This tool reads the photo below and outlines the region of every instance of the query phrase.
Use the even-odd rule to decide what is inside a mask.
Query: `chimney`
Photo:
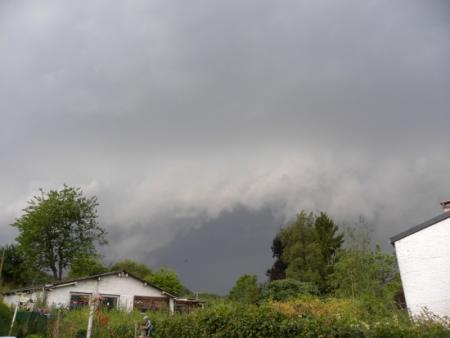
[[[449,212],[450,210],[450,200],[447,200],[440,203],[440,204],[442,207],[444,212]]]

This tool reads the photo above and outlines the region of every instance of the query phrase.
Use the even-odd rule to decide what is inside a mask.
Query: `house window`
[[[139,296],[135,296],[134,299],[133,308],[142,311],[142,312],[151,311],[169,310],[169,298],[167,297],[151,297]]]
[[[100,297],[101,303],[100,302],[101,306],[104,309],[110,310],[115,309],[117,308],[119,296],[113,295],[101,295],[101,299]]]
[[[88,306],[90,301],[91,294],[87,293],[71,293],[70,298],[70,309],[74,309],[86,306]]]

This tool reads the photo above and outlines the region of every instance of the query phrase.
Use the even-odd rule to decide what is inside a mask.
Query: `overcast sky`
[[[387,247],[389,237],[439,213],[439,201],[450,198],[450,130],[450,1],[431,0],[365,1],[285,0],[178,0],[92,1],[1,0],[0,11],[0,244],[13,242],[17,232],[10,225],[37,188],[59,188],[64,183],[82,187],[86,194],[99,196],[101,222],[109,233],[110,247],[103,249],[107,263],[126,256],[154,266],[166,265],[176,269],[187,287],[196,290],[226,293],[238,276],[244,273],[256,274],[264,282],[264,271],[272,264],[270,242],[277,230],[301,210],[325,211],[341,223],[354,224],[361,215],[374,230],[374,239]]]

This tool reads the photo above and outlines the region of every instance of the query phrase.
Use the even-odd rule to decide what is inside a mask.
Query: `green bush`
[[[298,281],[293,279],[283,279],[281,280],[276,280],[269,283],[262,290],[260,298],[263,300],[272,300],[281,301],[296,297],[303,295],[314,295],[318,293],[317,287],[311,283],[303,282]]]
[[[0,335],[7,335],[8,333],[12,318],[12,314],[10,308],[6,305],[4,303],[0,302]]]

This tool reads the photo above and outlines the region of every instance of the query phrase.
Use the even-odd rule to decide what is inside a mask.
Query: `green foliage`
[[[419,338],[424,337],[450,337],[450,328],[448,322],[431,316],[426,316],[411,322],[406,313],[391,312],[389,316],[372,318],[362,320],[360,309],[350,299],[322,299],[312,297],[277,303],[267,303],[260,306],[235,303],[225,303],[187,314],[178,314],[172,315],[160,312],[147,312],[154,327],[152,338],[177,338],[228,337],[232,338],[245,337],[272,337],[276,338],[303,337],[368,337],[372,338],[385,337]],[[130,312],[111,311],[95,314],[92,338],[134,338],[136,329],[142,322],[143,316],[136,311]],[[60,316],[53,312],[46,332],[34,332],[44,337],[85,337],[88,314],[88,308],[69,311],[61,311]]]
[[[178,295],[183,292],[189,292],[181,283],[176,272],[170,269],[166,268],[162,268],[154,272],[153,272],[145,265],[134,261],[129,259],[125,259],[117,262],[111,267],[111,271],[125,270],[135,276],[145,280],[157,287],[158,287],[171,294]]]
[[[271,248],[275,261],[271,268],[267,270],[266,274],[269,278],[270,281],[272,281],[286,278],[286,272],[287,264],[282,260],[283,248],[283,242],[281,241],[280,234],[277,234],[273,240]]]
[[[398,270],[394,256],[389,254],[383,253],[378,246],[375,251],[364,251],[356,249],[345,249],[340,252],[337,262],[335,265],[333,274],[331,274],[329,280],[335,291],[338,296],[356,298],[363,296],[368,296],[381,298],[386,297],[392,299],[395,293],[400,288],[400,282]]]
[[[21,337],[33,335],[43,335],[47,330],[48,318],[36,312],[18,311],[15,321],[12,333],[15,336]]]
[[[94,316],[92,338],[136,338],[136,330],[143,321],[143,316],[137,311],[128,312],[116,310],[105,312],[99,312]],[[48,332],[48,337],[57,335],[54,333],[59,333],[61,337],[69,338],[76,337],[86,337],[86,331],[88,319],[88,309],[84,308],[70,311],[62,311],[59,321],[54,313],[52,317]],[[156,314],[152,314],[162,316],[165,314]]]
[[[183,285],[181,290],[179,294],[182,298],[183,297],[191,298],[196,296],[192,291],[185,286]]]
[[[105,230],[97,223],[97,201],[96,197],[87,198],[83,196],[82,189],[70,187],[65,185],[62,190],[52,190],[45,192],[41,189],[39,195],[35,196],[28,202],[28,206],[24,210],[24,214],[12,224],[19,229],[19,235],[16,239],[21,250],[27,259],[27,264],[39,270],[50,270],[54,279],[61,279],[63,272],[72,262],[76,256],[81,253],[90,254],[95,253],[95,243],[105,244]]]
[[[119,271],[124,270],[142,279],[152,274],[152,271],[145,265],[134,261],[130,259],[125,259],[115,263],[111,268],[111,271]]]
[[[318,289],[314,284],[305,282],[301,282],[293,279],[284,279],[270,282],[262,289],[260,298],[263,300],[274,300],[279,301],[286,300],[290,298],[298,297],[302,295],[313,295],[318,293]]]
[[[410,322],[407,317],[392,316],[391,318],[386,317],[381,321],[373,321],[365,322],[359,319],[351,306],[351,302],[336,300],[321,303],[321,300],[305,300],[301,306],[296,308],[293,313],[286,313],[275,305],[267,304],[257,307],[252,305],[234,304],[222,304],[203,310],[196,311],[188,315],[177,315],[173,317],[166,315],[149,314],[155,328],[152,337],[276,337],[378,337],[447,337],[450,333],[450,327],[445,322],[420,320],[416,323]]]
[[[302,211],[293,223],[280,230],[273,242],[272,248],[274,255],[277,259],[273,267],[268,273],[272,280],[284,277],[295,279],[304,282],[315,283],[321,292],[327,291],[327,279],[333,270],[333,266],[336,254],[343,242],[343,235],[338,233],[338,227],[331,218],[324,213],[317,215]]]
[[[26,264],[26,260],[24,254],[18,249],[17,245],[6,245],[1,250],[0,256],[3,255],[3,249],[4,251],[4,262],[1,277],[1,283],[5,284],[11,288],[16,288],[31,285],[42,284],[51,280],[51,277],[47,274],[32,268]]]
[[[370,290],[375,283],[373,279],[374,275],[374,266],[371,265],[371,255],[367,252],[350,249],[342,251],[339,255],[339,259],[335,266],[335,271],[330,277],[330,283],[338,296],[355,298]]]
[[[234,286],[230,291],[229,295],[229,299],[237,302],[250,304],[254,304],[257,302],[259,294],[259,289],[257,283],[257,277],[253,275],[242,275],[236,282]]]
[[[104,273],[110,270],[102,264],[98,256],[93,254],[80,254],[75,256],[73,261],[71,262],[69,271],[68,276],[72,278],[78,277],[89,276]]]
[[[180,281],[176,272],[172,270],[166,268],[162,268],[156,271],[145,277],[150,283],[169,293],[174,295],[178,295],[183,290],[183,286]]]
[[[332,267],[336,258],[336,254],[344,241],[344,235],[338,233],[339,229],[332,219],[325,213],[321,212],[318,216],[315,217],[314,224],[314,228],[315,240],[318,244],[323,261],[325,263],[320,272],[322,280],[325,280],[326,278],[332,270],[330,267]]]
[[[200,292],[193,296],[198,296],[198,298],[204,300],[208,302],[208,301],[217,300],[224,300],[225,298],[226,297],[217,294],[211,293]]]
[[[6,305],[4,303],[0,302],[0,335],[5,335],[5,337],[8,333],[12,318],[12,314],[10,308]]]

